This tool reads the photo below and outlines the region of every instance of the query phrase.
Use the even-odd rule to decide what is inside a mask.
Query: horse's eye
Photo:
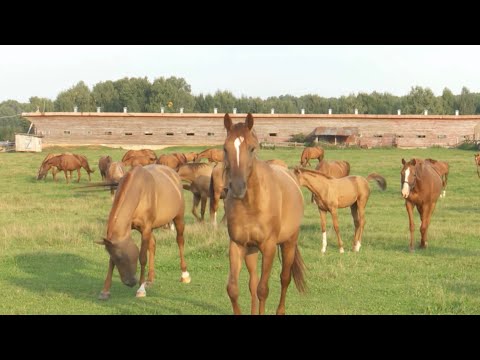
[[[252,154],[255,150],[255,147],[252,147],[249,149]]]

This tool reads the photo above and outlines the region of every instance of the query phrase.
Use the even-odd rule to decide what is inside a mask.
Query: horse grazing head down
[[[417,163],[415,159],[411,159],[411,160],[407,162],[402,158],[403,167],[401,171],[401,189],[402,195],[406,200],[410,193],[414,188],[416,184],[416,165]]]
[[[248,114],[244,123],[232,124],[232,120],[227,112],[224,117],[224,125],[227,131],[227,136],[224,145],[224,160],[226,172],[229,174],[228,185],[229,190],[235,199],[243,199],[246,193],[247,188],[246,183],[251,173],[256,156],[256,151],[259,147],[259,143],[255,134],[252,130],[254,122],[252,114]]]
[[[139,256],[139,250],[137,246],[132,240],[128,241],[114,242],[104,238],[103,243],[111,258],[116,267],[117,265],[121,280],[126,286],[132,287],[136,285],[138,280],[136,279],[137,264]]]

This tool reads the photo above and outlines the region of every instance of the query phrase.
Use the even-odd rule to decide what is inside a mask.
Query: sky
[[[235,45],[197,45],[193,46],[177,45],[130,46],[112,45],[74,45],[70,46],[52,45],[44,46],[0,45],[0,102],[9,99],[25,102],[32,96],[46,97],[54,100],[59,93],[83,81],[91,88],[98,82],[129,77],[147,77],[151,81],[159,77],[183,77],[191,86],[193,95],[214,93],[218,90],[228,90],[238,97],[242,95],[265,98],[270,96],[315,94],[325,97],[336,97],[361,92],[387,92],[397,95],[406,95],[413,86],[429,87],[438,96],[446,86],[457,95],[465,85],[471,92],[480,92],[480,46],[437,46],[417,45],[413,46],[355,45],[270,46],[266,45],[245,46]]]

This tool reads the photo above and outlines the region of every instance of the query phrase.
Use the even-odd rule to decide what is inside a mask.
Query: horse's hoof
[[[181,277],[180,282],[188,284],[191,282],[191,277],[189,276],[187,277]]]
[[[110,296],[110,292],[101,292],[98,297],[99,300],[108,300]]]
[[[344,253],[344,249],[342,248],[340,248],[339,251],[342,255]]]
[[[136,293],[136,297],[139,298],[147,297],[146,296],[146,291],[144,290],[138,290]]]

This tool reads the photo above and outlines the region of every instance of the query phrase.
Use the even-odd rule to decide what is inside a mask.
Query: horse
[[[83,155],[76,154],[72,154],[80,161],[82,167],[86,170],[89,180],[90,182],[91,180],[91,178],[90,174],[94,172],[94,170],[90,168],[88,162],[87,158]]]
[[[410,238],[409,248],[412,253],[414,250],[414,233],[415,227],[413,219],[413,208],[416,207],[420,215],[421,221],[421,225],[420,229],[421,235],[420,249],[427,248],[428,244],[427,239],[427,231],[438,199],[442,190],[442,182],[441,178],[431,165],[424,162],[417,162],[414,158],[407,162],[402,157],[401,184],[401,192],[404,199],[409,220]]]
[[[102,179],[103,182],[106,178],[109,166],[112,161],[112,158],[109,156],[103,156],[99,159],[99,163],[98,165]]]
[[[319,146],[314,146],[316,147],[306,147],[303,151],[301,155],[301,158],[300,163],[302,167],[307,166],[305,165],[311,166],[309,160],[312,159],[317,159],[320,161],[319,162],[323,160],[324,156],[324,150],[323,148]]]
[[[333,178],[341,178],[350,175],[350,166],[349,162],[345,161],[335,160],[326,160],[324,159],[318,163],[315,170],[325,175],[327,175]],[[312,192],[311,200],[312,204],[314,201],[314,195]]]
[[[50,168],[55,167],[59,170],[64,171],[67,184],[69,183],[69,179],[67,173],[68,170],[70,173],[70,179],[72,176],[72,171],[77,170],[78,175],[77,182],[79,182],[81,177],[80,169],[82,168],[82,164],[78,158],[74,155],[60,155],[53,157],[43,163],[40,169],[38,174],[37,179],[40,179],[44,177],[50,169]]]
[[[210,219],[211,223],[215,226],[217,225],[217,213],[220,199],[225,199],[226,195],[228,189],[226,188],[225,171],[224,162],[219,162],[213,168],[211,177],[209,190],[210,202]],[[224,223],[226,218],[225,213],[220,223]]]
[[[53,153],[49,153],[43,160],[41,164],[37,173],[37,180],[40,180],[44,178],[45,178],[46,181],[46,173],[41,175],[41,170],[44,163],[50,159],[57,156],[61,155],[63,154]],[[53,181],[56,181],[56,174],[57,174],[59,170],[54,166],[51,167],[52,173]]]
[[[209,163],[210,162],[216,162],[214,163],[223,162],[224,160],[224,154],[223,150],[219,149],[211,148],[203,151],[199,153],[197,157],[196,162],[200,162],[202,158],[207,158]]]
[[[441,178],[442,182],[442,187],[443,189],[441,195],[440,193],[440,198],[444,198],[446,195],[446,190],[448,179],[449,170],[449,166],[448,162],[442,161],[438,161],[433,159],[427,158],[429,159],[425,159],[425,162],[431,165]]]
[[[370,174],[365,178],[361,176],[350,176],[337,179],[321,173],[317,171],[296,167],[294,172],[300,184],[315,194],[315,200],[317,204],[321,219],[322,237],[322,255],[326,252],[327,243],[326,234],[326,215],[327,211],[331,213],[334,229],[336,233],[340,253],[344,253],[343,244],[339,230],[337,210],[339,208],[350,207],[355,229],[353,244],[353,251],[357,252],[360,250],[363,232],[365,224],[365,209],[370,195],[369,180],[375,180],[382,190],[386,189],[386,181],[381,175],[374,173]]]
[[[475,162],[477,167],[477,174],[480,179],[480,176],[479,169],[478,169],[480,165],[480,153],[479,155],[478,153],[474,155]]]
[[[193,194],[193,200],[192,213],[197,221],[203,222],[207,201],[209,197],[212,171],[212,167],[205,163],[191,163],[182,165],[178,170],[178,174],[183,181],[187,181],[189,185],[183,185],[184,189],[191,191]],[[197,213],[197,208],[201,200],[201,216],[199,217]]]
[[[281,166],[285,168],[288,168],[288,166],[285,161],[278,159],[269,159],[271,160],[266,160],[265,162],[270,165],[276,165]]]
[[[118,183],[122,177],[126,174],[126,171],[123,163],[121,162],[112,162],[108,164],[108,168],[107,173],[105,179],[106,182],[111,183]],[[116,186],[111,185],[110,188],[112,198],[112,202],[113,200]]]
[[[159,156],[156,162],[158,164],[164,165],[169,167],[177,171],[180,167],[181,166],[187,163],[187,159],[185,155],[182,153],[174,153],[170,154],[163,154]]]
[[[228,185],[228,191],[225,201],[225,207],[229,237],[229,257],[230,267],[227,290],[235,314],[240,314],[238,281],[242,259],[244,259],[250,275],[249,285],[251,296],[251,314],[257,313],[257,296],[259,301],[258,314],[264,314],[266,301],[269,291],[268,283],[277,247],[280,247],[282,256],[281,289],[280,301],[276,313],[285,315],[285,302],[287,289],[293,276],[297,289],[301,292],[305,291],[304,265],[298,246],[298,238],[304,207],[301,189],[293,174],[286,169],[276,165],[269,165],[263,161],[257,159],[256,152],[259,148],[258,138],[253,130],[254,120],[250,112],[244,122],[233,125],[229,114],[224,115],[224,125],[227,131],[227,136],[224,143],[225,161],[225,173]],[[261,276],[259,282],[256,271],[258,250],[262,253],[262,261]]]
[[[130,157],[124,161],[121,162],[126,166],[130,166],[132,170],[132,168],[138,165],[143,166],[153,164],[157,161],[148,156],[133,156],[135,157]]]
[[[143,149],[139,150],[130,150],[125,153],[121,161],[124,162],[131,158],[138,157],[147,157],[151,160],[154,160],[150,163],[154,163],[157,159],[157,157],[154,151],[149,149]]]
[[[197,158],[198,154],[194,152],[190,152],[182,154],[185,156],[187,162],[195,162]]]
[[[155,239],[153,235],[153,230],[167,224],[173,220],[176,230],[176,239],[179,249],[182,276],[180,281],[188,284],[191,280],[184,257],[184,211],[185,205],[180,177],[173,170],[165,166],[153,164],[144,167],[136,166],[119,181],[118,186],[109,216],[107,226],[107,236],[97,243],[104,245],[110,256],[108,271],[99,299],[104,300],[109,299],[114,267],[117,266],[122,282],[131,288],[137,284],[136,274],[138,258],[140,262],[141,267],[140,278],[140,286],[135,296],[140,297],[146,296],[145,287],[153,283],[154,275]],[[141,245],[140,252],[131,235],[131,228],[141,232]],[[148,259],[148,271],[147,282],[145,282],[145,268]]]

